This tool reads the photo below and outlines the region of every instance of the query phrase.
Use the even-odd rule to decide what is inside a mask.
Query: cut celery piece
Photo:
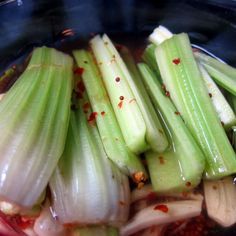
[[[217,84],[218,84],[234,95],[236,95],[236,70],[235,68],[230,66],[227,64],[221,62],[205,54],[199,52],[195,52],[194,54],[197,59],[202,63],[210,75],[213,77]]]
[[[84,50],[78,50],[73,52],[74,56],[79,67],[85,68],[82,77],[83,81],[86,88],[93,112],[97,112],[96,121],[101,138],[107,155],[124,173],[133,177],[136,173],[141,172],[146,175],[145,170],[138,156],[130,151],[126,145],[124,139],[122,135],[121,130],[115,116],[114,111],[111,104],[104,86],[102,79],[96,66],[90,53]]]
[[[161,85],[154,74],[146,64],[140,63],[138,66],[143,77],[144,82],[156,108],[159,109],[168,128],[173,142],[173,146],[171,150],[162,154],[157,154],[149,152],[146,154],[148,167],[152,183],[155,191],[162,192],[190,189],[196,186],[200,182],[204,168],[205,159],[200,149],[184,123],[180,115],[176,110],[170,99],[164,95]]]
[[[1,132],[0,145],[1,158],[0,161],[0,195],[2,199],[27,207],[32,207],[39,197],[45,188],[52,173],[63,151],[68,127],[72,86],[72,70],[73,62],[72,58],[54,49],[43,47],[34,49],[30,62],[25,71],[6,94],[0,104],[0,128]]]
[[[157,152],[163,152],[168,146],[168,142],[158,117],[155,111],[148,95],[141,80],[139,72],[136,67],[135,63],[130,53],[127,48],[123,47],[120,49],[121,57],[120,55],[111,41],[106,34],[103,37],[103,41],[106,42],[106,46],[110,52],[110,54],[115,56],[118,65],[121,70],[124,74],[127,81],[134,95],[136,100],[131,102],[137,102],[141,112],[147,128],[146,133],[146,142],[150,145],[151,149]]]
[[[135,98],[130,88],[124,73],[119,67],[119,66],[113,54],[112,56],[106,46],[107,42],[103,41],[100,36],[96,35],[90,42],[92,49],[100,69],[104,83],[106,88],[118,121],[120,127],[126,143],[130,150],[136,153],[140,153],[144,151],[148,148],[145,138],[146,130],[146,126],[140,110],[136,102],[132,102]]]
[[[89,227],[85,227],[77,228],[72,232],[70,236],[104,236],[119,236],[119,234],[118,229],[114,228],[115,227],[103,226],[87,226]]]
[[[158,79],[161,79],[160,74],[159,68],[158,67],[155,56],[156,45],[153,44],[149,44],[145,49],[143,55],[142,54],[142,59],[147,63],[156,74]]]
[[[226,130],[229,130],[232,126],[236,124],[236,117],[234,112],[230,106],[226,99],[220,90],[210,76],[204,67],[200,64],[198,64],[202,77],[205,83],[210,97],[215,109],[217,113],[219,118]]]
[[[187,126],[196,140],[198,144],[202,149],[207,161],[206,163],[205,176],[210,179],[219,178],[229,175],[236,172],[236,157],[213,106],[211,102],[205,85],[193,55],[190,43],[187,34],[181,33],[183,34],[176,35],[159,45],[156,51],[156,57],[163,81],[170,93],[170,97],[181,114]]]
[[[80,105],[79,110],[71,113],[70,121],[66,145],[64,152],[54,173],[49,183],[51,189],[53,202],[53,208],[60,222],[64,224],[73,224],[78,223],[81,225],[107,223],[118,226],[125,222],[128,218],[130,194],[128,178],[120,172],[118,168],[108,159],[104,151],[99,134],[95,125],[88,122],[84,112],[82,110],[82,105]],[[81,101],[82,104],[88,101]]]

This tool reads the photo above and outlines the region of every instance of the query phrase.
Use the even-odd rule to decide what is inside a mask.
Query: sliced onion
[[[185,200],[183,201],[175,201],[161,204],[157,204],[160,206],[161,205],[166,207],[168,211],[164,212],[161,210],[157,209],[157,205],[152,205],[140,211],[124,226],[120,229],[121,236],[127,236],[154,225],[161,225],[171,223],[176,221],[194,217],[200,215],[201,211],[202,201],[200,200]]]

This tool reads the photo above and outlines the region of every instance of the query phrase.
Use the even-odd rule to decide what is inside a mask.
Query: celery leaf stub
[[[52,173],[63,151],[68,127],[70,111],[70,103],[72,87],[72,71],[73,61],[71,57],[54,49],[44,47],[34,49],[30,62],[25,71],[6,94],[0,104],[0,128],[1,132],[0,143],[0,151],[1,155],[0,162],[0,194],[1,198],[25,207],[31,207],[37,200],[45,188]]]

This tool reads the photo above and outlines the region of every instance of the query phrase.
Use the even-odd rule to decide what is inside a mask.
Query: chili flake
[[[176,115],[180,115],[180,112],[176,111],[175,112]]]
[[[96,118],[96,116],[99,114],[96,112],[92,112],[89,117],[88,120],[88,122],[94,121]]]
[[[103,117],[105,115],[105,111],[102,111],[101,114]]]
[[[160,164],[164,164],[165,162],[164,158],[161,156],[159,156],[159,160]]]
[[[120,101],[118,104],[118,107],[121,108],[122,108],[123,102],[124,101]]]
[[[116,77],[115,80],[116,82],[120,82],[120,77]]]
[[[77,87],[79,91],[83,93],[85,91],[85,87],[83,81],[80,80],[77,84]]]
[[[191,186],[191,182],[186,182],[185,186],[186,184],[186,187],[190,187]]]
[[[162,213],[167,213],[169,209],[168,209],[167,205],[161,204],[160,205],[156,205],[154,208],[154,210],[158,210],[164,212]]]
[[[120,100],[124,100],[124,96],[120,96],[119,98]]]
[[[176,65],[180,64],[180,58],[176,58],[171,61]]]
[[[75,68],[73,72],[74,72],[74,74],[78,75],[82,75],[84,71],[84,68],[80,67],[76,67],[78,68]]]

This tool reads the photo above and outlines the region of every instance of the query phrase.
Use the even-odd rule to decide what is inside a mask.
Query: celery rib
[[[130,150],[136,153],[140,153],[144,151],[148,148],[145,138],[146,130],[146,126],[144,121],[140,110],[137,103],[133,102],[135,98],[132,92],[126,79],[123,71],[119,67],[114,56],[110,54],[109,50],[107,49],[105,44],[107,43],[102,40],[100,36],[95,36],[90,42],[91,46],[101,72],[103,80],[109,96],[110,100],[123,135],[126,143]],[[120,82],[115,82],[117,78]]]
[[[77,63],[80,67],[84,68],[84,73],[83,71],[82,77],[92,108],[93,112],[97,112],[96,121],[101,138],[107,155],[126,175],[130,175],[132,177],[135,173],[140,172],[144,173],[146,176],[145,170],[141,163],[141,161],[138,156],[130,151],[127,147],[123,137],[112,107],[103,83],[102,79],[90,53],[84,50],[78,50],[73,52]]]
[[[205,160],[202,152],[196,143],[194,139],[185,125],[180,115],[176,110],[170,99],[164,95],[163,90],[160,83],[148,66],[141,62],[138,66],[143,77],[145,84],[155,106],[161,113],[166,124],[170,132],[173,143],[172,149],[166,151],[166,152],[159,154],[151,152],[147,152],[146,155],[148,167],[152,183],[156,191],[161,192],[179,191],[188,190],[198,185],[201,179],[205,164]]]
[[[1,153],[0,170],[1,174],[0,187],[0,195],[8,200],[23,206],[30,207],[37,201],[46,186],[51,175],[63,150],[67,131],[70,111],[70,100],[72,88],[72,68],[73,62],[70,57],[53,49],[43,47],[35,49],[29,64],[26,70],[12,87],[6,94],[0,104],[0,126],[2,134],[0,147]]]
[[[222,126],[211,102],[199,70],[194,59],[190,43],[187,35],[183,33],[174,36],[158,46],[156,52],[156,58],[161,74],[163,80],[170,93],[170,97],[181,114],[187,126],[202,149],[207,161],[205,172],[206,178],[220,178],[236,172],[236,161],[235,154],[229,142]]]

